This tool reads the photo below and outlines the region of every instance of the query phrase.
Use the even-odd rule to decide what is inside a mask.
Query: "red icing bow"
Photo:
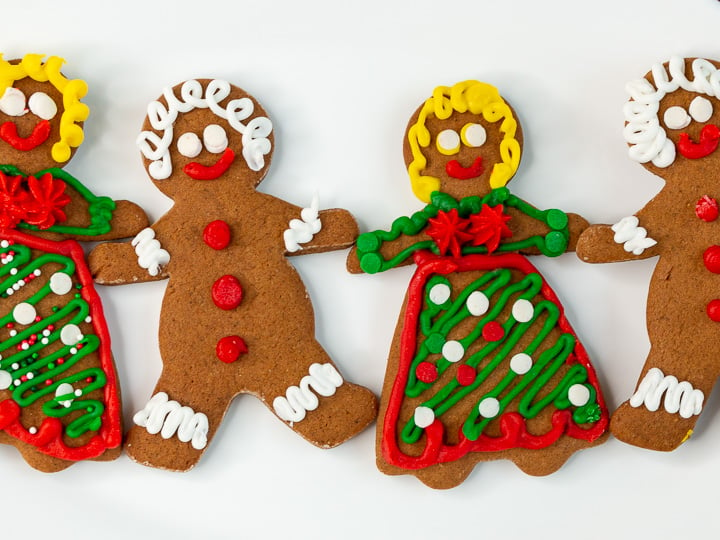
[[[40,229],[47,229],[59,221],[66,221],[66,216],[63,207],[70,203],[71,199],[65,192],[66,184],[61,180],[53,178],[51,174],[46,173],[39,179],[32,176],[25,178],[18,176],[10,177],[0,171],[0,228],[14,228],[22,221],[36,226]]]
[[[471,243],[475,246],[485,245],[489,253],[494,252],[499,246],[501,239],[511,237],[512,233],[506,223],[511,217],[503,213],[504,208],[501,204],[494,207],[483,204],[480,212],[472,215],[468,218],[461,218],[455,208],[447,212],[440,210],[436,218],[428,219],[429,225],[426,232],[436,244],[441,255],[451,254],[455,257],[460,257],[463,244]]]

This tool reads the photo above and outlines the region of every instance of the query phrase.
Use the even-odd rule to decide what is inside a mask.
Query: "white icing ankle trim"
[[[291,253],[295,252],[302,249],[301,243],[306,243],[312,240],[314,236],[321,230],[322,226],[318,213],[318,196],[314,195],[309,208],[304,208],[301,212],[301,219],[292,219],[289,223],[289,228],[284,231],[283,236],[286,250]]]
[[[679,413],[682,418],[688,418],[701,413],[705,394],[700,390],[694,389],[690,383],[686,381],[679,382],[677,378],[670,375],[666,376],[659,368],[651,368],[647,373],[629,402],[631,406],[636,408],[644,404],[647,409],[654,412],[659,408],[661,399],[665,393],[664,408],[669,413]]]
[[[167,264],[170,260],[170,254],[164,249],[162,249],[159,241],[155,239],[155,231],[148,227],[139,232],[132,241],[131,245],[135,247],[135,251],[138,258],[138,263],[140,267],[147,269],[149,274],[152,276],[158,275],[161,266]]]
[[[279,396],[274,399],[273,406],[276,414],[286,422],[298,422],[304,419],[307,411],[315,410],[319,404],[318,397],[309,389],[311,388],[321,396],[326,397],[334,395],[337,388],[343,384],[343,378],[331,363],[322,364],[314,363],[309,368],[309,375],[304,376],[301,380],[299,386],[291,386],[287,389],[285,397]]]
[[[623,247],[626,252],[631,252],[635,255],[641,255],[644,250],[657,244],[657,241],[647,236],[647,231],[644,227],[639,227],[639,219],[635,216],[629,216],[622,219],[611,227],[614,232],[614,241],[619,244],[623,244]]]
[[[160,433],[163,439],[169,439],[177,432],[178,439],[182,442],[191,442],[192,447],[199,451],[207,446],[207,436],[209,425],[207,416],[202,413],[197,413],[190,407],[181,405],[176,401],[170,401],[166,392],[159,392],[153,396],[144,409],[135,414],[133,418],[135,424],[141,427],[145,427],[150,434]]]

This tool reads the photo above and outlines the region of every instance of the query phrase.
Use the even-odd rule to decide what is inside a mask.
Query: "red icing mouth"
[[[15,123],[11,121],[7,121],[0,125],[0,138],[15,149],[22,151],[29,151],[44,143],[49,138],[51,131],[51,126],[49,120],[42,120],[35,125],[31,135],[26,138],[20,137],[17,132],[17,127]]]
[[[681,155],[690,159],[697,159],[702,158],[710,154],[716,150],[720,141],[720,129],[715,124],[708,124],[703,127],[700,134],[699,141],[696,143],[692,141],[687,133],[682,133],[677,144],[678,149]]]
[[[446,165],[446,172],[450,177],[458,179],[470,179],[479,177],[483,173],[484,169],[482,163],[482,157],[480,156],[474,160],[473,164],[468,167],[464,167],[456,160],[449,161]]]
[[[229,148],[227,148],[217,162],[209,167],[196,162],[190,162],[183,168],[183,172],[195,180],[212,180],[216,179],[226,172],[235,159],[235,153]]]

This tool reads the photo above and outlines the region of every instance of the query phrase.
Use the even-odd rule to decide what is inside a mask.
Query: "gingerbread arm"
[[[126,200],[119,200],[114,202],[116,206],[110,222],[111,230],[106,234],[89,237],[83,237],[83,239],[97,241],[110,240],[135,237],[134,236],[148,226],[149,222],[144,210],[134,203]]]
[[[429,236],[422,232],[414,236],[410,236],[402,235],[393,240],[383,241],[380,248],[379,253],[382,257],[382,259],[388,261],[393,259],[401,253],[412,246],[424,240],[431,241]],[[346,265],[348,272],[356,274],[365,272],[361,266],[360,256],[358,254],[358,246],[354,245],[348,255]],[[393,266],[404,266],[414,263],[413,257],[408,257]]]
[[[637,260],[649,258],[659,254],[658,240],[649,233],[654,229],[647,217],[646,207],[635,215],[623,218],[613,225],[598,224],[588,227],[580,236],[577,242],[576,251],[579,258],[585,262],[592,263],[619,262],[629,260]],[[646,228],[649,224],[650,230]]]
[[[358,227],[354,218],[347,210],[341,209],[318,210],[318,199],[314,197],[310,207],[301,209],[291,205],[291,209],[296,217],[289,219],[287,227],[283,232],[283,239],[287,255],[292,256],[343,249],[352,245],[358,235]]]

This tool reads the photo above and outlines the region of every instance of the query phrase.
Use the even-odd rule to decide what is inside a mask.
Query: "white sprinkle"
[[[485,294],[480,291],[473,291],[468,297],[466,301],[466,305],[468,310],[472,315],[477,316],[481,315],[487,312],[489,308],[489,300]]]
[[[34,374],[32,372],[28,372],[27,375],[26,374],[28,380],[32,379],[34,378]]]
[[[414,412],[414,421],[417,426],[421,428],[425,428],[429,426],[433,423],[435,419],[435,415],[433,409],[425,406],[417,406]]]
[[[14,381],[14,385],[16,386],[20,386],[21,382],[19,379],[17,379]]]
[[[8,295],[12,295],[14,292],[13,288],[9,288],[6,290],[6,294]]]
[[[8,388],[12,385],[12,376],[9,372],[2,370],[0,370],[0,390],[4,390]]]
[[[1,241],[0,242],[0,247],[5,248],[9,247],[9,242],[7,240],[3,240]]]
[[[480,402],[478,408],[480,415],[486,418],[494,418],[498,414],[500,410],[500,406],[499,401],[495,398],[491,397],[487,397]]]
[[[11,366],[12,369],[15,370],[19,369],[20,367],[19,363],[13,363]]]
[[[19,324],[26,325],[30,324],[35,321],[37,314],[35,307],[31,304],[26,302],[21,302],[14,307],[12,314],[15,321]]]
[[[85,319],[86,324],[87,323],[91,323],[92,322],[92,318],[91,316],[87,316]]]
[[[46,329],[42,332],[43,337],[44,336],[47,337],[51,334],[50,330]]]
[[[518,353],[511,358],[510,362],[510,366],[511,370],[517,374],[521,375],[527,373],[531,368],[533,364],[532,358],[528,354],[524,353]]]
[[[13,329],[9,331],[9,335],[12,337],[16,336],[18,331]]]
[[[451,293],[451,289],[447,284],[443,283],[436,283],[431,289],[429,293],[429,298],[432,303],[436,305],[441,305],[445,303],[450,297]]]
[[[518,299],[514,304],[512,308],[512,314],[515,319],[519,322],[523,323],[528,322],[533,319],[534,313],[534,307],[531,302],[525,299]]]
[[[12,268],[10,271],[10,275],[16,275],[18,271],[17,268]]]
[[[68,346],[73,345],[80,341],[84,337],[78,326],[74,324],[67,324],[61,329],[60,336],[62,343]]]
[[[590,391],[585,385],[581,384],[574,384],[569,388],[568,393],[568,398],[572,405],[579,407],[587,404],[590,398]]]
[[[22,343],[21,348],[23,350],[28,350],[29,348],[29,344],[27,343]]]
[[[46,337],[45,337],[41,339],[41,343],[44,345],[47,345],[49,343],[49,339]]]
[[[81,389],[77,389],[74,391],[74,395],[77,397],[80,397],[82,395],[82,391]]]
[[[77,349],[74,347],[73,346],[70,350],[70,353],[74,355],[75,354],[77,353]]]
[[[37,270],[34,270],[33,274],[36,276],[40,276],[42,272],[41,271],[40,269],[35,269]]]
[[[19,282],[17,282],[12,285],[13,290],[19,290],[20,286],[21,286]]]
[[[62,295],[66,294],[72,290],[72,281],[71,277],[67,274],[63,272],[55,272],[51,277],[49,282],[51,291],[58,295]]]
[[[37,433],[37,431],[38,431],[36,427],[33,426],[28,429],[28,432],[33,435]]]
[[[450,362],[456,362],[462,359],[465,352],[464,348],[460,342],[454,340],[450,340],[445,343],[442,348],[442,356]]]

